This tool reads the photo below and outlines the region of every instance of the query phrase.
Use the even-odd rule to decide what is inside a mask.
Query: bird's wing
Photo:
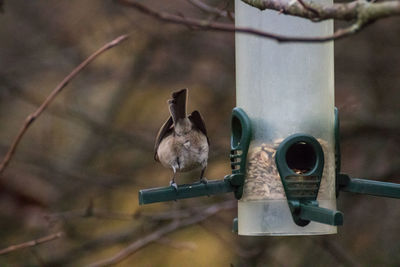
[[[207,133],[207,132],[204,121],[202,117],[198,111],[196,110],[189,115],[189,117],[188,117],[193,124],[194,124],[196,128],[202,132],[207,138],[208,145],[209,143],[210,145],[209,139]]]
[[[171,116],[170,116],[160,129],[157,135],[154,150],[154,159],[159,162],[158,158],[157,151],[160,144],[163,138],[169,133],[173,130],[173,121]]]

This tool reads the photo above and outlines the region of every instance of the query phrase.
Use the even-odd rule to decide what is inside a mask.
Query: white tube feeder
[[[279,43],[273,40],[246,34],[236,33],[236,74],[237,106],[243,109],[250,118],[253,134],[247,158],[246,178],[242,197],[239,202],[238,213],[238,231],[240,235],[307,235],[332,234],[337,232],[337,226],[316,222],[317,220],[306,221],[294,218],[293,211],[302,203],[296,202],[296,198],[312,204],[329,211],[336,211],[335,180],[334,106],[334,59],[332,42],[314,44],[306,43]],[[324,36],[333,34],[333,21],[314,23],[305,19],[284,15],[274,11],[262,11],[236,0],[235,5],[235,14],[236,26],[253,28],[282,35],[293,36]],[[276,162],[280,148],[283,162],[279,171]],[[315,194],[315,200],[305,195],[313,190]],[[301,188],[306,188],[309,192],[297,194]],[[323,4],[332,4],[332,0],[323,0]],[[322,157],[318,154],[321,147]],[[280,0],[287,3],[291,0]]]

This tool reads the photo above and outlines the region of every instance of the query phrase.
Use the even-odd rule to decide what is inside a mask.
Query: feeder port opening
[[[314,169],[317,162],[317,157],[316,152],[311,144],[304,142],[297,142],[289,147],[287,151],[285,156],[288,167],[294,172],[298,174],[304,174],[309,172]]]

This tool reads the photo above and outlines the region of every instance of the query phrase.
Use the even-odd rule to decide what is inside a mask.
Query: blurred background
[[[166,24],[108,1],[38,1],[6,0],[0,18],[0,154],[2,159],[28,114],[35,110],[56,85],[76,66],[97,49],[121,34],[131,33],[130,39],[100,56],[72,81],[28,131],[0,181],[0,249],[61,231],[66,235],[54,241],[0,256],[0,266],[82,266],[110,257],[127,246],[170,224],[175,219],[196,218],[201,212],[214,205],[220,210],[212,216],[176,230],[137,251],[116,266],[366,266],[398,266],[400,262],[398,237],[400,233],[400,200],[389,199],[340,193],[338,207],[345,215],[345,222],[337,235],[306,237],[240,237],[231,232],[232,218],[236,217],[236,205],[232,194],[138,207],[138,189],[167,185],[172,173],[153,160],[154,139],[160,126],[168,117],[166,101],[174,90],[189,87],[189,111],[199,109],[205,119],[211,142],[211,149],[206,178],[219,179],[230,172],[229,160],[230,116],[235,99],[234,34],[194,31],[184,26]],[[342,171],[353,176],[400,183],[400,18],[390,18],[376,23],[355,36],[335,42],[335,71],[336,103],[341,117]],[[146,5],[176,14],[205,18],[210,16],[183,0],[163,2],[146,1]],[[208,1],[213,6],[233,10],[232,2]],[[191,182],[196,172],[178,176],[178,183]]]

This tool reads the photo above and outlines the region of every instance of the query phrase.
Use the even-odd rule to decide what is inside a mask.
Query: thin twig
[[[120,262],[128,257],[138,250],[158,240],[168,234],[182,228],[198,223],[219,212],[222,210],[226,210],[231,209],[235,207],[235,201],[228,201],[223,203],[213,205],[207,208],[197,215],[191,217],[184,220],[176,220],[169,224],[138,240],[132,243],[127,247],[108,259],[105,259],[89,265],[88,267],[95,267],[108,266],[113,265]]]
[[[0,174],[2,174],[8,165],[14,154],[19,143],[26,132],[31,125],[42,113],[69,82],[82,70],[88,65],[96,58],[104,52],[119,44],[127,39],[128,35],[121,35],[115,39],[110,42],[106,44],[91,55],[84,61],[75,68],[70,74],[65,77],[62,81],[50,94],[36,111],[32,113],[26,118],[25,122],[15,138],[11,146],[2,161],[0,165]]]
[[[280,42],[292,42],[315,43],[319,43],[328,41],[337,40],[356,33],[369,23],[369,21],[359,20],[348,28],[340,29],[332,35],[317,37],[296,37],[286,36],[258,30],[253,28],[243,27],[235,27],[235,25],[227,23],[221,23],[202,20],[194,18],[183,17],[164,12],[159,12],[149,8],[139,3],[126,0],[114,0],[118,3],[125,6],[133,8],[143,13],[151,16],[165,22],[177,24],[194,27],[199,30],[206,30],[226,32],[244,33],[267,38]]]
[[[8,253],[25,248],[30,247],[36,246],[40,244],[48,242],[59,238],[63,236],[64,234],[63,232],[59,232],[54,234],[53,234],[37,239],[26,242],[19,244],[10,246],[4,249],[0,250],[0,255]]]
[[[222,10],[220,9],[209,5],[200,0],[186,0],[194,6],[205,12],[221,17],[224,17],[233,18],[233,15],[234,16],[232,12],[226,10]]]

